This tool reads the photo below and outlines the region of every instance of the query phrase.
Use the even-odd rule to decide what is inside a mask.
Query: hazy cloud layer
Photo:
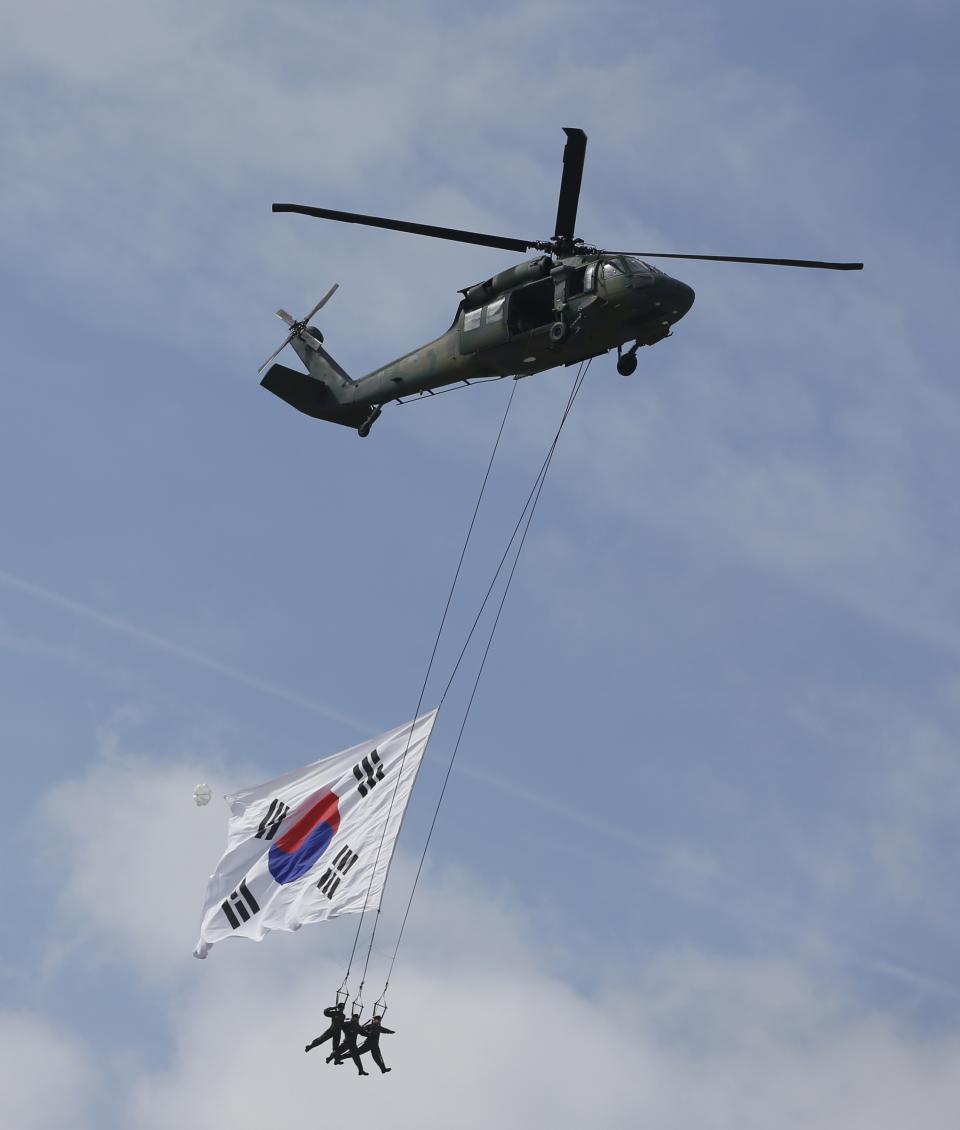
[[[683,949],[612,968],[600,950],[592,991],[576,991],[557,970],[551,953],[562,940],[537,937],[522,901],[495,896],[467,872],[429,879],[420,894],[415,922],[388,1001],[398,1035],[384,1039],[385,1058],[397,1069],[387,1078],[357,1079],[351,1065],[337,1070],[300,1051],[321,1021],[320,1011],[344,968],[327,953],[331,931],[322,927],[223,948],[201,967],[188,956],[206,867],[214,861],[223,829],[222,812],[191,810],[189,770],[116,756],[46,800],[45,818],[51,842],[67,848],[64,909],[68,919],[115,967],[162,971],[168,982],[158,1020],[170,1026],[172,1045],[163,1065],[132,1064],[116,1097],[131,1127],[259,1126],[271,1118],[290,1119],[322,1099],[326,1118],[383,1118],[398,1126],[488,1126],[492,1123],[619,1127],[641,1120],[660,1128],[748,1126],[898,1127],[919,1115],[930,1129],[951,1127],[960,1093],[960,1044],[952,1037],[921,1037],[851,999],[843,980],[790,962],[725,958]],[[28,1037],[19,1054],[38,1057],[41,1075],[56,1074],[58,1088],[34,1099],[46,1120],[22,1125],[49,1126],[97,1077],[82,1073],[74,1039],[14,1018],[8,1029]],[[99,809],[110,816],[78,836],[78,813]],[[121,840],[126,845],[121,869],[109,848]],[[143,891],[154,892],[145,918]]]
[[[960,227],[956,212],[957,13],[947,4],[603,3],[364,6],[241,3],[67,6],[52,0],[10,10],[0,40],[0,254],[7,384],[0,422],[0,720],[14,859],[2,876],[0,1090],[3,1126],[215,1127],[323,1117],[423,1126],[536,1124],[723,1128],[953,1126],[957,1107],[958,733],[960,714],[957,457],[960,423],[952,334]],[[595,360],[561,441],[458,758],[391,991],[390,1076],[359,1080],[303,1054],[351,946],[351,922],[190,958],[205,881],[224,844],[223,805],[196,809],[189,794],[203,778],[221,795],[409,718],[508,386],[494,385],[386,411],[369,441],[301,417],[257,387],[256,366],[282,340],[275,307],[306,311],[335,280],[342,285],[320,320],[331,352],[356,376],[446,328],[462,287],[509,265],[502,253],[269,213],[283,198],[538,239],[552,231],[565,124],[590,134],[578,233],[607,247],[865,259],[864,273],[835,274],[661,261],[698,292],[692,313],[622,381],[609,356]],[[442,684],[562,409],[574,373],[566,369],[520,383],[434,676]],[[465,700],[456,684],[419,782],[373,956],[375,993]]]
[[[83,1038],[72,1036],[43,1016],[29,1013],[1,1012],[0,1017],[0,1118],[5,1126],[33,1130],[52,1130],[68,1126],[81,1128],[87,1125],[86,1112],[100,1084],[96,1062],[84,1046]]]

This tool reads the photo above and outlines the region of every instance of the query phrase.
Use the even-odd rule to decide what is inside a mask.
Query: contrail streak
[[[920,973],[902,965],[880,960],[872,960],[866,963],[868,967],[883,975],[897,979],[924,991],[948,995],[955,1000],[960,1000],[960,987],[936,977]]]
[[[325,704],[292,691],[141,627],[7,572],[0,570],[0,581],[10,588],[92,622],[140,643],[216,673],[235,682],[280,700],[299,706],[365,735],[375,730],[374,726],[340,712]]]

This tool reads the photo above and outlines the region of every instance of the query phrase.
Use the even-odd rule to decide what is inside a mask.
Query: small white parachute
[[[212,791],[209,785],[205,783],[200,783],[195,786],[192,794],[195,804],[199,807],[206,806],[210,801],[212,797]]]

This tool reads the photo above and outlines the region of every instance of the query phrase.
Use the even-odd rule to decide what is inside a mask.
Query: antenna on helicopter
[[[279,347],[275,350],[256,371],[261,372],[283,349],[294,337],[298,337],[313,350],[319,350],[323,341],[323,337],[319,330],[308,326],[311,320],[328,301],[338,288],[339,284],[335,283],[304,319],[296,320],[286,311],[282,309],[276,310],[276,315],[290,327],[290,332]],[[310,333],[304,333],[309,327]]]

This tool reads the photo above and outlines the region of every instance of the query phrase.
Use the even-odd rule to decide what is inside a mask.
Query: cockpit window
[[[602,277],[607,280],[623,275],[625,273],[622,263],[617,260],[606,260],[602,266]]]
[[[635,288],[652,285],[657,271],[637,256],[625,256],[623,261],[631,276],[632,284]]]

